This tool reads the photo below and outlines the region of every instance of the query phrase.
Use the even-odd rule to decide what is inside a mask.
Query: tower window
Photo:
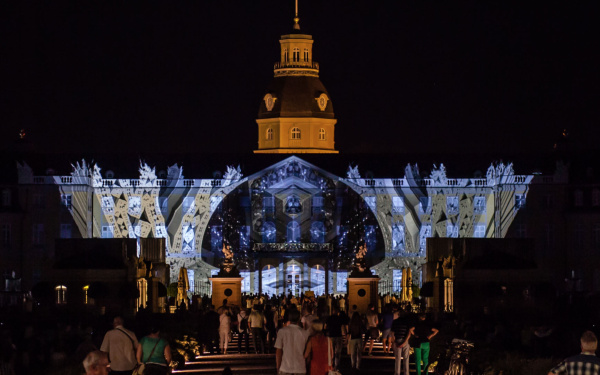
[[[299,62],[300,60],[300,49],[298,48],[294,48],[293,51],[293,62]]]
[[[309,61],[309,51],[308,49],[304,49],[304,61],[307,62]]]
[[[56,304],[66,304],[66,299],[67,287],[63,285],[59,285],[55,287],[56,299]]]
[[[285,63],[286,61],[286,64],[289,60],[289,56],[287,48],[283,50],[283,59]]]
[[[301,132],[299,128],[295,127],[296,128],[292,128],[291,133],[291,138],[294,139],[301,139]]]
[[[325,140],[325,130],[324,128],[320,128],[319,133],[319,140]]]
[[[266,134],[266,140],[272,140],[273,138],[273,130],[272,128],[268,128]]]

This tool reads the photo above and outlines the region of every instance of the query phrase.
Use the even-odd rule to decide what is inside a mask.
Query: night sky
[[[563,128],[569,129],[571,139],[584,149],[598,148],[599,131],[598,6],[592,1],[533,2],[446,1],[300,0],[301,31],[314,35],[314,60],[320,63],[320,77],[331,97],[336,117],[336,148],[343,153],[390,153],[548,152]],[[279,59],[279,36],[292,31],[293,0],[157,1],[153,2],[1,2],[0,13],[0,147],[8,150],[22,127],[38,151],[173,153],[221,152],[250,153],[257,146],[256,118],[259,104],[272,77],[273,63]]]

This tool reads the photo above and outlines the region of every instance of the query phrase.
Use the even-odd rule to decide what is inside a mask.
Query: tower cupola
[[[294,21],[294,31],[289,34],[282,35],[280,39],[280,60],[274,64],[274,78],[262,100],[259,109],[257,122],[258,126],[258,149],[254,153],[339,153],[334,148],[334,130],[336,122],[330,97],[319,78],[319,64],[313,61],[313,39],[311,35],[300,32],[297,0]]]

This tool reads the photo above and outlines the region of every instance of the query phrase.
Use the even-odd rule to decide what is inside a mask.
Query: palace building
[[[380,291],[399,292],[403,272],[410,268],[416,285],[422,283],[427,239],[437,237],[460,238],[503,238],[525,202],[533,175],[515,175],[511,164],[496,163],[478,177],[449,178],[444,165],[434,165],[430,172],[423,174],[415,163],[389,170],[387,179],[361,175],[356,165],[348,165],[345,173],[335,175],[301,154],[326,154],[319,158],[339,158],[334,141],[336,123],[331,98],[319,78],[319,66],[313,59],[311,35],[301,33],[297,19],[292,33],[281,36],[280,62],[275,63],[273,80],[260,103],[258,114],[258,154],[289,154],[259,170],[243,170],[231,165],[223,176],[184,176],[184,166],[156,167],[141,163],[138,175],[116,176],[108,165],[76,163],[68,176],[39,176],[26,164],[19,164],[19,186],[45,187],[61,198],[62,212],[68,212],[68,221],[62,213],[59,221],[70,229],[59,237],[137,239],[139,247],[143,238],[164,238],[167,265],[172,282],[183,266],[187,269],[193,294],[210,293],[209,278],[218,271],[224,245],[231,245],[237,267],[243,277],[242,292],[274,293],[313,291],[317,294],[347,292],[346,279],[359,246],[367,246],[367,263],[381,279]],[[264,158],[264,155],[250,155],[246,158]]]

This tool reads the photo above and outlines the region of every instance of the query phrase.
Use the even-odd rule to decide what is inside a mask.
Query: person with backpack
[[[248,314],[245,309],[241,309],[237,316],[238,324],[238,351],[241,355],[242,351],[242,341],[245,337],[245,353],[249,354],[249,333]]]

